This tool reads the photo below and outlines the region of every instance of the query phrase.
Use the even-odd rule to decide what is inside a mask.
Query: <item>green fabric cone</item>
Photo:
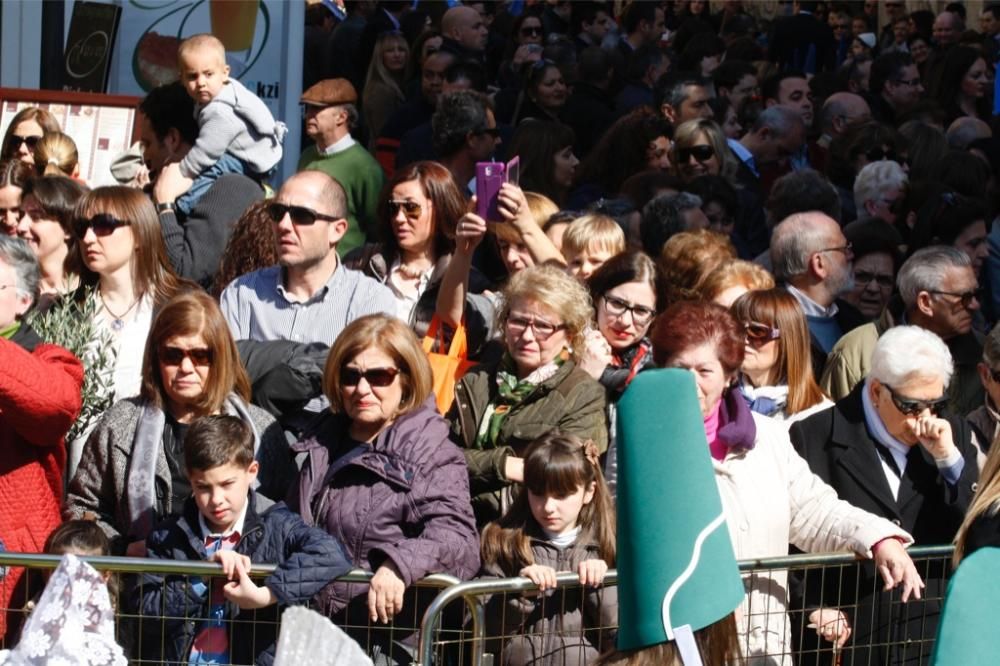
[[[950,666],[958,664],[965,666],[988,665],[993,666],[1000,661],[1000,634],[997,630],[997,611],[1000,607],[1000,548],[980,548],[963,560],[949,583],[934,648],[932,663],[936,666]]]
[[[742,600],[744,593],[715,480],[693,377],[687,370],[664,369],[643,372],[635,378],[618,403],[617,434],[619,477],[617,492],[617,554],[619,613],[618,649],[629,650],[670,641],[664,621],[668,616],[671,629],[689,624],[693,632],[726,617]],[[664,602],[668,594],[673,595],[665,613]],[[702,543],[696,560],[697,541]]]

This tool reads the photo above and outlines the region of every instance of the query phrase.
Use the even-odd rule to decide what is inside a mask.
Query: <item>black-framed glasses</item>
[[[558,331],[566,328],[566,324],[553,324],[543,320],[533,319],[526,317],[512,315],[507,318],[506,327],[508,332],[519,338],[529,328],[531,329],[535,338],[540,342],[544,342]]]
[[[396,217],[401,209],[405,216],[412,219],[419,218],[422,214],[423,210],[421,204],[410,200],[393,200],[391,199],[387,201],[387,207],[391,217]]]
[[[38,143],[42,139],[42,135],[36,135],[24,136],[12,135],[9,140],[10,142],[10,151],[17,151],[20,147],[23,144],[27,146],[29,150],[34,151]]]
[[[935,416],[940,414],[946,407],[948,400],[945,396],[931,400],[921,400],[908,398],[899,394],[889,385],[882,384],[888,391],[895,408],[903,414],[907,416],[916,416],[928,409]]]
[[[856,271],[854,274],[856,284],[866,286],[874,281],[880,288],[891,288],[894,284],[894,279],[892,275],[887,274],[883,274],[865,271]]]
[[[293,205],[287,205],[279,203],[271,203],[266,207],[266,211],[270,219],[275,223],[280,223],[284,218],[287,213],[293,224],[297,225],[308,226],[314,224],[317,220],[334,221],[341,219],[340,217],[323,214],[303,206]]]
[[[121,220],[109,214],[102,213],[93,216],[88,219],[79,218],[73,221],[73,231],[77,238],[82,239],[85,237],[88,229],[92,229],[96,237],[105,237],[111,235],[117,229],[124,226],[129,226],[131,223],[125,220]]]
[[[982,301],[982,289],[978,288],[965,292],[953,292],[937,290],[928,290],[928,293],[953,297],[958,298],[963,308],[967,309],[971,306],[973,301]]]
[[[891,149],[886,150],[882,148],[876,147],[868,150],[865,154],[866,157],[869,162],[874,162],[886,160],[892,161],[900,163],[901,159],[895,151]]]
[[[710,145],[705,144],[703,145],[698,145],[685,148],[677,148],[676,153],[678,163],[682,164],[688,162],[692,156],[699,162],[704,162],[712,158],[715,153],[714,148]]]
[[[744,324],[747,341],[753,344],[762,345],[773,340],[781,339],[780,329],[758,322],[747,322]]]
[[[655,314],[655,309],[631,303],[623,299],[608,295],[603,296],[604,307],[609,314],[616,317],[620,317],[624,315],[626,311],[630,313],[634,324],[641,326],[649,322]]]
[[[204,367],[212,365],[213,355],[211,350],[207,348],[199,348],[187,349],[170,346],[165,346],[160,349],[159,356],[160,361],[166,365],[175,366],[181,365],[185,359],[189,359],[193,365]]]
[[[363,378],[370,387],[383,388],[392,384],[396,377],[400,374],[400,370],[395,367],[385,367],[369,368],[365,370],[351,367],[343,367],[340,372],[340,381],[342,386],[350,387],[354,387],[358,385]]]
[[[845,245],[820,249],[816,253],[831,252],[840,252],[845,254],[845,256],[850,256],[853,251],[853,245],[851,242],[847,242]]]
[[[540,26],[524,26],[520,28],[520,34],[524,36],[543,36],[543,28]]]

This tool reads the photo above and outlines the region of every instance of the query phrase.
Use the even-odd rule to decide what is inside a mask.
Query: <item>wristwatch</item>
[[[176,208],[174,202],[161,202],[155,204],[155,209],[157,214],[161,214],[165,212],[175,212]]]

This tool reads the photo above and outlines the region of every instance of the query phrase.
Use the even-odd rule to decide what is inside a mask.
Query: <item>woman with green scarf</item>
[[[584,344],[584,334],[593,313],[591,299],[583,286],[559,269],[549,266],[535,266],[516,273],[504,291],[498,324],[503,350],[502,357],[496,362],[486,362],[470,370],[456,385],[456,399],[449,413],[454,441],[465,448],[477,525],[481,527],[500,516],[510,503],[512,484],[523,480],[523,452],[532,441],[553,430],[594,441],[602,452],[606,449],[608,436],[605,415],[605,389],[576,364]]]

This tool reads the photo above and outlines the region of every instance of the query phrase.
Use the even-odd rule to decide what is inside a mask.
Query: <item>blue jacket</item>
[[[351,570],[352,566],[338,540],[321,530],[309,527],[282,503],[258,515],[254,505],[255,495],[251,492],[242,534],[235,551],[250,557],[252,563],[278,564],[278,569],[263,581],[279,600],[277,605],[255,611],[244,611],[227,602],[227,611],[230,657],[232,664],[269,664],[273,662],[277,631],[277,622],[285,606],[305,604],[329,582]],[[186,663],[192,642],[201,622],[209,617],[208,592],[211,582],[180,575],[143,574],[129,595],[130,605],[142,617],[157,617],[157,622],[143,622],[143,652],[155,652],[142,657],[170,663]],[[170,518],[157,526],[147,540],[148,557],[167,560],[205,561],[206,551],[194,500],[190,497],[185,505],[183,515]]]

